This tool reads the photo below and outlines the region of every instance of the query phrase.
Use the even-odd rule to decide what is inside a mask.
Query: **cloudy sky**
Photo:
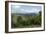
[[[42,7],[40,6],[34,6],[22,5],[11,5],[11,9],[12,13],[38,13],[41,9],[42,11]]]

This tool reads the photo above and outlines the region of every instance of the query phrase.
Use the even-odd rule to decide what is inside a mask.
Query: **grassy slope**
[[[41,21],[40,18],[41,20],[40,16],[13,16],[13,24],[11,24],[15,26],[13,27],[17,27],[19,28],[22,27],[20,28],[25,27],[39,27],[41,25]],[[19,18],[19,21],[16,20]]]

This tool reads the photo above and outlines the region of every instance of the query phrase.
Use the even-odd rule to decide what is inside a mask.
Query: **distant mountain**
[[[18,15],[29,16],[36,16],[38,14],[34,13],[25,13],[27,14],[19,13],[12,13],[12,15]]]

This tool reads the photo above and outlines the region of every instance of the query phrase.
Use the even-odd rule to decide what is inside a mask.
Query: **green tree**
[[[41,16],[41,11],[39,11],[39,16]]]

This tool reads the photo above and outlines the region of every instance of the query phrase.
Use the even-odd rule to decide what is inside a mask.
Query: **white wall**
[[[6,0],[9,1],[25,1],[36,2],[43,2],[45,0]]]
[[[0,0],[0,34],[6,34],[5,32],[5,22],[4,22],[5,20],[4,19],[5,19],[5,2],[6,0]],[[46,31],[40,31],[41,32],[7,33],[7,34],[46,34]],[[45,1],[46,1],[46,0],[23,0],[23,1],[28,1],[28,2],[45,2],[46,3]],[[45,17],[46,17],[46,10],[45,10]],[[22,0],[19,0],[19,1],[22,1]],[[18,0],[16,0],[17,2]],[[46,5],[45,5],[46,6]],[[46,18],[45,18],[46,19]],[[45,26],[46,26],[46,25]]]

